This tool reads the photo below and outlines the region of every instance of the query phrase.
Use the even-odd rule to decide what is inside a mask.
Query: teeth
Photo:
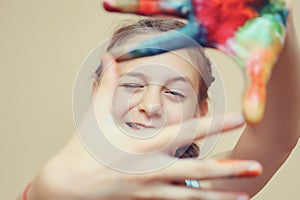
[[[128,122],[126,122],[126,123],[129,127],[134,128],[139,130],[144,128],[144,127],[134,123]]]
[[[135,125],[135,128],[140,129],[141,129],[145,127],[138,126],[140,125]]]

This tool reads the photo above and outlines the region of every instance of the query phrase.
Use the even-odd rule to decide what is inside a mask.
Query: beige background
[[[104,13],[99,0],[29,0],[25,1],[17,0],[0,0],[0,90],[1,94],[0,107],[0,132],[1,136],[0,149],[1,164],[0,169],[0,199],[13,199],[35,175],[44,162],[62,147],[74,131],[74,127],[72,115],[72,89],[76,74],[81,64],[90,51],[100,42],[107,38],[109,31],[121,17],[117,14]],[[254,199],[259,200],[280,200],[284,199],[293,200],[300,199],[299,189],[300,177],[298,170],[300,166],[300,149],[299,144],[289,159],[272,180]],[[232,63],[229,59],[223,56],[217,55],[214,63],[227,66],[220,69],[222,73],[225,86],[228,90],[227,109],[232,112],[239,109],[242,87],[237,87],[237,82],[232,82],[230,75],[240,76],[241,72]],[[217,146],[217,151],[229,148],[233,145],[238,133],[234,133],[222,137]],[[294,1],[295,17],[296,24],[300,24],[300,1]],[[300,25],[296,29],[300,34]]]

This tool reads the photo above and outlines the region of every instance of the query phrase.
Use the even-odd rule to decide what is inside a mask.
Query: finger
[[[160,171],[145,175],[142,179],[147,182],[158,181],[170,181],[194,180],[205,180],[209,179],[230,178],[237,177],[235,178],[244,177],[254,177],[260,175],[262,172],[262,167],[257,161],[241,160],[213,160],[213,159],[205,161],[190,159],[179,159],[172,165]]]
[[[271,73],[283,46],[277,37],[273,42],[264,47],[258,47],[256,50],[257,52],[250,53],[249,58],[247,60],[245,68],[248,74],[250,80],[249,85],[245,93],[244,98],[243,107],[246,119],[250,124],[257,124],[262,120],[265,108],[266,100],[267,83],[271,75]],[[272,35],[270,32],[270,38]]]
[[[266,71],[268,67],[271,68],[270,64],[266,65],[267,63],[262,61],[261,56],[251,56],[255,58],[249,60],[247,64],[246,62],[246,69],[250,79],[250,82],[244,96],[243,107],[246,119],[249,123],[254,124],[258,123],[262,119],[265,108],[266,96],[266,87],[267,77]]]
[[[95,150],[94,143],[91,141],[98,141],[98,145],[102,146],[105,150],[109,144],[105,138],[102,137],[105,135],[109,135],[110,132],[116,133],[114,132],[120,133],[114,129],[116,129],[111,110],[112,106],[112,101],[115,88],[117,85],[118,81],[117,64],[113,57],[107,53],[102,57],[101,64],[101,73],[98,82],[94,82],[92,100],[84,114],[81,118],[78,128],[77,132],[84,146],[86,146],[90,154],[94,154],[98,149]],[[98,161],[99,157],[97,157]],[[99,158],[101,159],[104,157]]]
[[[159,183],[151,183],[146,185],[146,186],[135,191],[133,194],[136,199],[150,199],[173,200],[191,199],[208,200],[245,200],[249,199],[249,197],[246,193],[236,192],[209,191],[205,190],[199,190],[186,187],[177,186]]]
[[[171,0],[173,1],[167,0],[104,0],[103,3],[104,8],[108,11],[113,12],[132,13],[140,15],[152,16],[153,15],[168,15],[185,18],[189,12],[190,7],[188,6],[189,2],[190,1],[184,0]]]
[[[159,134],[152,138],[146,141],[141,141],[138,145],[142,145],[144,150],[156,150],[166,146],[166,151],[171,155],[173,155],[177,148],[186,144],[190,144],[194,141],[202,139],[207,136],[216,134],[224,132],[240,127],[244,124],[244,119],[242,114],[228,114],[224,116],[210,117],[206,117],[188,120],[179,124],[169,126],[163,129]]]
[[[243,105],[245,116],[247,120],[250,124],[256,124],[260,122],[263,117],[264,112],[265,108],[266,96],[266,84],[260,85],[262,86],[257,85],[257,83],[251,83],[245,94]]]
[[[270,10],[268,14],[264,13],[265,12],[260,13],[260,17],[254,18],[239,29],[237,31],[234,39],[236,43],[230,47],[235,49],[237,58],[241,60],[249,76],[250,82],[249,87],[246,92],[244,98],[243,107],[246,118],[247,121],[252,124],[256,124],[261,121],[264,112],[266,99],[266,86],[272,71],[273,67],[277,60],[283,47],[286,20],[288,12],[288,10],[282,5],[272,11]]]
[[[159,35],[149,39],[143,41],[137,44],[131,45],[124,47],[111,50],[112,55],[116,56],[117,61],[123,61],[141,57],[152,56],[179,49],[191,47],[199,47],[200,45],[204,45],[203,40],[204,42],[204,34],[201,33],[201,29],[194,24],[189,24],[181,28],[180,29],[159,34]]]

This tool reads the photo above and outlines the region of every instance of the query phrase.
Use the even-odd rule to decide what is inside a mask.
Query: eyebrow
[[[145,80],[146,78],[146,77],[143,73],[137,72],[127,72],[129,73],[124,73],[119,76],[120,78],[126,76],[133,77],[137,77]]]
[[[179,77],[174,77],[170,78],[167,82],[167,84],[170,84],[176,82],[186,82],[184,83],[188,82],[191,86],[192,84],[192,82],[188,77],[184,76],[177,76]],[[137,72],[127,72],[129,73],[124,73],[119,76],[120,78],[125,76],[134,77],[140,78],[144,80],[147,80],[147,78],[143,73]]]
[[[192,85],[192,81],[187,77],[183,76],[179,76],[177,77],[172,78],[166,83],[170,84],[174,82],[186,82],[184,83],[188,82],[191,86]]]

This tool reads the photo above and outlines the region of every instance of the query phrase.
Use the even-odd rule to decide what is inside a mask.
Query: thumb
[[[117,63],[115,59],[108,53],[107,53],[103,56],[102,61],[102,66],[103,70],[95,90],[93,101],[95,111],[96,111],[101,115],[107,114],[111,114],[111,109],[114,91],[116,87],[118,82]]]
[[[247,121],[251,124],[256,124],[260,122],[262,120],[265,108],[266,94],[266,85],[260,86],[254,83],[255,84],[250,84],[246,92],[245,92],[243,104],[244,113]]]
[[[270,57],[267,51],[263,51],[260,56],[253,55],[251,60],[250,58],[247,62],[246,67],[250,80],[250,82],[246,91],[244,95],[243,108],[246,119],[250,124],[257,124],[262,120],[265,108],[266,98],[266,92],[267,82],[270,76],[270,74],[273,65],[273,61]]]

